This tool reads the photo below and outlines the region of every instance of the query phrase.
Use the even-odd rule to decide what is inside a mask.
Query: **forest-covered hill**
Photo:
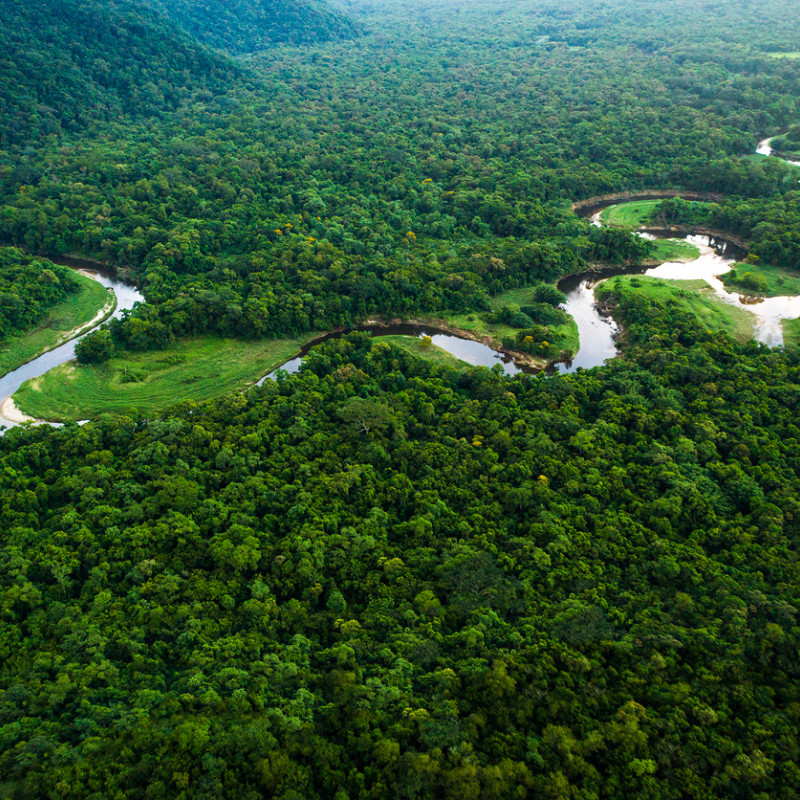
[[[161,16],[139,6],[102,3],[95,0],[39,0],[35,3],[2,0],[0,34],[0,146],[29,144],[49,135],[76,134],[97,122],[108,124],[126,118],[147,117],[173,109],[210,93],[223,91],[235,78],[236,67],[198,45]]]
[[[647,50],[634,43],[623,4],[617,3],[594,27],[592,43],[568,44],[577,25],[587,26],[591,11],[578,2],[567,12],[515,4],[504,14],[432,3],[425,16],[402,3],[373,35],[327,48],[269,51],[247,65],[221,98],[205,94],[175,114],[129,126],[111,139],[59,141],[7,161],[0,169],[5,203],[0,210],[0,235],[6,241],[48,254],[79,252],[131,268],[149,303],[137,312],[136,336],[120,331],[120,343],[155,348],[186,334],[259,335],[295,334],[352,323],[369,315],[414,315],[485,309],[489,294],[536,279],[552,278],[598,261],[623,262],[635,256],[639,245],[623,234],[590,228],[568,210],[572,199],[629,188],[673,185],[753,198],[782,197],[798,186],[794,172],[776,159],[749,159],[761,130],[783,126],[797,111],[800,82],[796,61],[766,58],[775,36],[759,21],[744,35],[724,26],[732,42],[714,37],[713,18],[684,3],[661,11],[662,36]],[[774,204],[776,237],[791,237],[794,216],[781,215],[781,198]],[[693,19],[692,36],[685,42],[674,27],[678,13]],[[654,7],[646,3],[645,23],[652,28]]]
[[[349,38],[356,34],[357,26],[345,15],[335,10],[324,0],[141,0],[167,16],[200,41],[234,54],[251,53],[277,43],[304,44]]]
[[[0,147],[35,142],[49,135],[75,134],[89,126],[158,115],[221,95],[241,81],[240,70],[228,59],[211,51],[205,44],[237,53],[261,49],[271,43],[309,43],[352,36],[356,28],[348,19],[317,0],[296,0],[188,3],[177,0],[119,0],[107,4],[98,0],[43,0],[35,3],[1,0],[0,5]]]

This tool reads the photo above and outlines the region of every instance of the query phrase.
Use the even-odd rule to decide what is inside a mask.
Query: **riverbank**
[[[721,202],[725,199],[725,195],[716,193],[691,191],[676,189],[644,189],[640,190],[631,190],[592,197],[571,203],[571,208],[579,217],[587,217],[610,205],[629,202],[648,200],[662,200],[677,197],[688,200],[711,202]]]
[[[785,348],[790,349],[795,349],[800,348],[800,318],[796,319],[788,319],[783,321],[782,326],[782,330]]]
[[[33,329],[5,340],[0,351],[0,375],[4,375],[81,335],[111,316],[117,307],[116,296],[90,275],[77,271],[72,275],[79,285],[79,290],[51,308],[45,318]]]
[[[202,402],[232,391],[243,390],[294,356],[312,336],[304,338],[250,342],[203,337],[182,340],[168,350],[126,354],[101,365],[79,365],[72,361],[60,365],[23,385],[12,397],[20,413],[42,420],[65,422],[93,418],[103,413],[157,414],[182,401]]]
[[[634,228],[637,232],[650,234],[659,237],[667,237],[671,235],[677,238],[682,238],[688,235],[699,235],[708,236],[715,240],[728,243],[741,250],[743,255],[749,250],[749,241],[735,234],[723,230],[700,225],[664,225],[651,222],[652,213],[662,200],[669,198],[662,197],[654,199],[637,200],[594,206],[591,214],[584,213],[579,216],[591,216],[594,221],[613,227],[625,227]],[[702,203],[706,202],[689,196],[692,192],[673,196]],[[660,241],[669,241],[661,238]]]
[[[676,225],[666,226],[646,225],[638,228],[640,232],[663,236],[673,235],[678,238],[694,235],[707,236],[716,243],[731,245],[741,251],[742,258],[749,249],[749,241],[741,237],[724,230],[698,225]]]
[[[743,263],[736,263],[730,271],[720,277],[726,288],[754,298],[765,298],[789,296],[800,296],[800,275],[783,268],[770,265]]]
[[[498,337],[501,330],[506,330],[511,334],[516,334],[517,330],[509,326],[486,326],[486,323],[478,321],[478,311],[473,314],[476,328],[464,327],[454,324],[446,319],[430,317],[422,317],[404,322],[410,325],[426,326],[451,335],[461,339],[478,343],[490,348],[514,361],[519,366],[526,367],[534,371],[542,370],[552,364],[554,359],[540,358],[505,347]],[[478,329],[481,325],[494,328],[491,333],[480,333]],[[474,324],[469,319],[465,319],[467,325]]]
[[[468,369],[472,366],[438,346],[419,337],[400,335],[387,335],[380,338],[380,342],[401,348],[416,357],[430,361],[438,365],[447,366],[460,370]]]
[[[22,424],[28,422],[40,423],[42,421],[23,413],[16,405],[12,397],[8,397],[0,403],[0,421],[6,421],[15,424]]]
[[[684,311],[697,319],[709,331],[725,333],[740,342],[745,342],[754,338],[756,318],[745,309],[726,303],[717,296],[713,288],[704,280],[666,280],[649,276],[617,276],[605,282],[596,292],[598,299],[607,302],[622,294],[639,293],[651,300],[664,304],[675,303]]]
[[[339,330],[296,339],[250,343],[204,337],[184,341],[167,351],[127,355],[98,366],[84,368],[68,362],[26,384],[13,396],[18,413],[52,421],[75,421],[105,413],[132,413],[157,414],[184,400],[200,402],[246,387],[285,364],[291,371],[313,344],[346,332]],[[506,374],[541,371],[555,364],[560,372],[596,366],[617,353],[614,345],[615,323],[597,311],[593,290],[598,279],[623,272],[634,275],[664,262],[674,265],[696,261],[701,241],[660,240],[658,257],[639,265],[617,268],[602,265],[558,282],[561,289],[565,281],[581,285],[567,299],[567,308],[571,316],[568,323],[549,326],[550,358],[538,357],[506,347],[503,342],[514,341],[520,329],[490,319],[489,312],[476,311],[412,319],[368,319],[354,330],[366,330],[431,361],[490,367],[503,362]],[[535,303],[535,286],[507,291],[490,299],[494,313],[504,308],[515,312]],[[434,337],[431,345],[417,338],[425,332]],[[714,255],[714,248],[702,243],[705,256]],[[728,333],[737,326],[721,325]],[[554,357],[552,344],[558,347],[559,355]],[[655,235],[664,236],[664,230],[656,228]]]
[[[550,333],[548,341],[557,347],[558,355],[551,357],[537,357],[506,347],[504,341],[510,339],[515,339],[520,329],[498,322],[488,322],[485,317],[486,312],[468,311],[468,312],[444,314],[440,316],[416,318],[415,322],[433,326],[453,335],[481,343],[511,358],[517,363],[535,369],[543,369],[558,360],[568,359],[575,355],[579,347],[578,327],[572,319],[562,324],[544,326]],[[489,299],[494,312],[498,311],[504,307],[517,310],[535,303],[534,295],[535,287],[531,286],[508,290]]]
[[[638,228],[649,222],[655,209],[663,202],[663,198],[657,199],[624,202],[608,206],[592,217],[597,217],[604,225],[615,227],[625,227]]]
[[[759,141],[756,150],[756,155],[759,156],[776,158],[794,167],[800,168],[800,160],[795,160],[793,153],[782,152],[773,148],[771,143],[777,139],[781,139],[789,129],[785,129],[770,137]]]
[[[684,263],[688,263],[697,259],[700,254],[700,250],[694,245],[679,239],[658,239],[654,241],[655,249],[654,255],[650,258],[642,260],[641,265],[646,267],[655,266],[666,261]]]

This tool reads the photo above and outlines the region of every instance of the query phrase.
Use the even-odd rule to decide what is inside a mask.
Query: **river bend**
[[[28,380],[38,377],[53,368],[73,359],[77,342],[89,333],[97,329],[102,322],[89,330],[30,361],[0,378],[0,405],[8,399]],[[108,274],[94,269],[80,268],[81,273],[97,281],[115,294],[117,302],[117,306],[110,318],[121,318],[123,312],[132,308],[137,303],[144,302],[144,297],[134,286]],[[12,427],[19,424],[19,420],[7,417],[0,413],[0,426]],[[54,263],[59,263],[54,258]]]

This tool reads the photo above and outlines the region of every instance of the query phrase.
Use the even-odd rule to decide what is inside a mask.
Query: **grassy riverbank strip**
[[[116,297],[98,282],[75,271],[71,276],[79,285],[79,290],[51,308],[45,317],[35,328],[8,338],[0,344],[0,376],[5,374],[72,339],[111,315],[116,307]]]
[[[300,339],[264,340],[254,342],[208,337],[199,337],[182,340],[168,350],[126,354],[101,365],[79,365],[74,361],[63,364],[24,384],[13,397],[17,407],[25,414],[50,421],[75,421],[94,417],[103,413],[131,413],[156,414],[184,400],[204,401],[232,391],[244,389],[297,354],[302,346],[314,336]]]
[[[768,265],[758,265],[746,263],[736,263],[730,271],[719,276],[726,288],[746,295],[763,297],[794,296],[800,295],[800,274],[780,267]]]
[[[617,227],[631,227],[636,228],[649,223],[653,212],[657,206],[661,204],[661,199],[626,202],[610,206],[602,210],[600,214],[600,219],[605,225]]]
[[[667,262],[676,262],[687,263],[696,260],[700,254],[700,249],[695,245],[679,239],[659,239],[654,242],[655,250],[652,256],[647,262],[646,266],[653,265],[658,265]]]
[[[600,212],[600,221],[607,226],[638,228],[649,225],[653,225],[653,214],[657,207],[662,203],[664,199],[649,199],[621,203],[609,206]],[[691,200],[690,203],[694,206],[708,206],[713,204],[705,201]]]
[[[782,327],[784,347],[788,349],[795,349],[800,348],[800,318],[795,319],[786,319],[782,321]]]
[[[703,280],[665,280],[651,277],[626,275],[610,279],[597,290],[598,297],[639,291],[650,299],[663,303],[676,302],[681,309],[695,316],[707,330],[724,333],[741,342],[745,342],[753,339],[755,320],[754,316],[746,310],[724,302],[715,293],[713,289]]]
[[[470,364],[461,360],[434,344],[425,342],[422,338],[408,335],[389,335],[380,337],[376,341],[401,348],[413,355],[443,366],[449,366],[461,370],[472,368]]]

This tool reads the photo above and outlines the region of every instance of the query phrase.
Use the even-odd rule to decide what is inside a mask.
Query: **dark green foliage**
[[[501,25],[490,7],[419,10],[399,4],[379,10],[381,29],[345,48],[269,52],[231,72],[228,63],[198,48],[176,75],[164,61],[164,19],[153,17],[140,31],[142,46],[105,47],[101,59],[87,42],[83,77],[105,61],[112,76],[123,75],[133,52],[136,74],[126,93],[154,84],[177,111],[137,125],[118,126],[115,136],[54,142],[0,165],[4,204],[0,209],[0,236],[39,252],[87,254],[131,269],[169,337],[208,332],[230,336],[282,336],[355,323],[370,315],[405,316],[485,309],[491,293],[561,276],[593,263],[634,263],[648,257],[649,245],[623,231],[597,229],[573,217],[568,201],[602,192],[671,185],[761,197],[777,195],[797,185],[779,159],[746,159],[759,132],[791,120],[800,91],[797,65],[760,56],[774,39],[775,21],[793,18],[780,2],[747,19],[749,28],[724,28],[737,44],[718,40],[730,10],[710,15],[688,2],[643,5],[642,18],[659,22],[634,32],[618,0],[599,21],[592,5],[574,1],[564,11],[512,6]],[[84,90],[75,88],[74,100],[53,101],[53,109],[86,108]],[[101,32],[105,14],[134,14],[128,6],[115,6],[97,17]],[[781,26],[789,42],[796,22]],[[136,100],[137,113],[150,113]]]
[[[77,291],[77,285],[67,268],[56,265],[46,259],[32,257],[15,248],[0,247],[0,340],[9,335],[23,332],[37,324],[51,307],[66,298],[68,294]]]
[[[538,303],[546,303],[552,306],[557,307],[563,304],[566,300],[565,294],[555,287],[549,284],[541,284],[535,287],[533,294],[534,300]]]
[[[768,284],[766,279],[764,276],[748,271],[745,269],[738,276],[738,282],[745,288],[753,291],[760,292],[766,291]],[[731,275],[731,279],[734,280],[734,275]]]
[[[800,158],[800,125],[792,128],[784,135],[773,138],[770,143],[773,150],[785,158],[796,161]]]
[[[603,370],[508,380],[489,370],[448,371],[358,334],[318,347],[301,373],[201,407],[186,404],[162,419],[105,418],[84,426],[9,431],[0,441],[0,792],[10,798],[260,800],[500,799],[587,800],[795,800],[800,793],[799,716],[800,367],[794,356],[710,335],[673,305],[659,305],[632,291],[614,299],[629,349]],[[169,346],[175,336],[207,331],[245,337],[280,336],[354,323],[368,316],[489,310],[492,295],[576,272],[591,264],[641,262],[651,246],[623,231],[595,228],[570,212],[570,201],[607,192],[676,186],[733,195],[706,215],[677,201],[662,207],[664,221],[720,226],[751,238],[755,254],[797,263],[797,173],[778,160],[749,158],[758,135],[798,122],[799,65],[763,56],[798,41],[796,2],[699,4],[691,0],[351,4],[370,19],[375,32],[340,47],[280,48],[234,67],[137,5],[70,1],[5,2],[0,63],[0,236],[33,252],[88,254],[130,269],[149,302],[79,345],[82,356]],[[540,357],[559,352],[541,320],[564,319],[555,292],[538,288],[534,303],[508,316],[522,326],[508,344]],[[208,40],[236,51],[253,48],[254,20],[242,15],[233,27],[220,12]],[[207,25],[206,5],[190,9]]]
[[[798,531],[800,482],[797,426],[800,368],[784,355],[710,336],[667,307],[622,307],[636,358],[573,377],[504,379],[480,369],[464,374],[432,366],[359,334],[317,348],[302,374],[201,408],[186,407],[163,421],[104,420],[81,428],[9,433],[0,443],[4,496],[0,577],[5,623],[0,644],[0,768],[10,797],[207,797],[520,797],[593,796],[677,800],[693,795],[698,779],[709,797],[791,799],[800,791],[798,725]]]
[[[503,344],[507,349],[529,354],[540,359],[553,360],[563,358],[563,348],[561,343],[564,338],[563,333],[547,327],[543,323],[517,331],[516,336],[503,341]],[[564,316],[556,318],[551,324],[561,324],[569,319],[565,312],[556,312]],[[543,306],[553,312],[552,306]]]
[[[78,362],[82,364],[95,364],[107,361],[114,355],[114,344],[110,332],[107,327],[89,334],[76,343],[75,354]]]
[[[155,14],[135,4],[98,2],[94,0],[39,0],[31,3],[18,0],[0,0],[0,51],[0,146],[25,145],[52,134],[77,133],[99,121],[109,123],[128,117],[149,117],[174,109],[190,100],[209,99],[209,92],[223,92],[238,73],[236,67],[196,45]],[[23,170],[16,175],[22,184],[38,181],[40,175]]]
[[[302,44],[347,38],[356,34],[356,26],[342,14],[338,13],[321,0],[142,0],[155,10],[163,13],[200,41],[235,54],[257,51],[276,43]]]
[[[521,310],[535,322],[541,325],[557,325],[566,323],[569,319],[569,315],[562,309],[555,307],[549,303],[545,302],[541,302],[530,306],[524,306]]]
[[[494,324],[501,323],[516,328],[522,328],[533,324],[531,317],[525,312],[517,309],[504,306],[498,311],[494,313],[486,315],[487,321]]]

